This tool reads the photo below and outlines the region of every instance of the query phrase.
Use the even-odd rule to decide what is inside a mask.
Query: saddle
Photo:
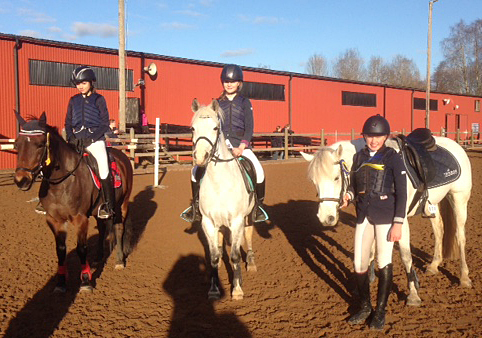
[[[95,157],[91,155],[88,151],[84,151],[83,155],[88,167],[91,174],[92,179],[97,189],[101,190],[101,185],[100,178],[97,161],[96,161]],[[115,160],[114,156],[111,154],[109,149],[107,149],[108,159],[110,171],[111,176],[113,180],[113,184],[114,188],[118,188],[122,186],[122,181],[119,169]]]
[[[430,130],[425,128],[418,128],[407,136],[401,135],[396,136],[396,140],[399,146],[401,155],[406,167],[408,175],[416,191],[414,198],[409,207],[409,212],[411,212],[419,200],[420,202],[416,214],[422,213],[422,216],[429,217],[435,217],[434,211],[430,211],[430,215],[424,215],[423,211],[427,202],[431,203],[428,200],[428,189],[444,185],[455,181],[460,175],[460,166],[454,156],[444,148],[436,145],[435,139],[432,135]]]

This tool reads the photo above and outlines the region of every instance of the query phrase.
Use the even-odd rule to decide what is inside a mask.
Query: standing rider
[[[384,145],[390,133],[390,127],[388,121],[379,114],[366,119],[362,133],[366,143],[366,147],[355,154],[350,179],[350,185],[347,193],[344,197],[343,207],[347,206],[349,200],[355,201],[357,219],[354,248],[354,266],[357,285],[360,301],[360,308],[358,312],[349,318],[348,323],[353,324],[362,324],[372,313],[368,269],[370,262],[370,252],[374,240],[376,243],[377,259],[379,271],[379,278],[376,308],[373,314],[370,324],[370,329],[381,330],[385,323],[385,311],[392,285],[393,270],[392,261],[393,243],[400,240],[402,233],[402,225],[406,220],[407,185],[406,170],[400,154],[391,148]]]
[[[253,110],[250,100],[240,95],[240,91],[243,83],[243,74],[242,69],[237,65],[229,64],[224,66],[221,75],[221,80],[224,91],[218,99],[219,104],[225,115],[221,128],[227,144],[232,151],[233,156],[238,157],[243,156],[249,159],[252,163],[256,172],[256,186],[255,188],[258,202],[256,206],[254,222],[261,222],[267,220],[268,216],[262,208],[262,204],[265,196],[265,180],[264,171],[259,161],[251,148],[251,140],[253,136],[254,127]],[[201,216],[199,209],[199,197],[200,181],[204,172],[204,168],[200,168],[196,166],[193,169],[191,177],[192,197],[192,205],[181,214],[181,217],[188,222],[201,221]]]
[[[98,217],[104,219],[112,217],[114,213],[114,191],[112,178],[110,174],[109,166],[104,134],[109,130],[109,114],[105,98],[96,92],[93,84],[96,80],[96,76],[94,72],[90,67],[84,66],[80,66],[73,71],[71,78],[72,82],[80,93],[73,96],[69,99],[68,109],[65,121],[65,128],[68,142],[74,145],[79,152],[85,148],[93,155],[97,162],[102,187],[102,191],[104,202],[99,209]]]

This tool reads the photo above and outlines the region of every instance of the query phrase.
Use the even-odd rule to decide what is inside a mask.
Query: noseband
[[[329,197],[321,197],[317,200],[321,203],[324,202],[337,202],[338,204],[338,210],[343,204],[343,199],[348,189],[349,181],[349,176],[350,172],[346,166],[346,162],[342,159],[341,160],[335,163],[336,164],[340,166],[340,172],[342,179],[342,189],[341,189],[339,198]]]
[[[15,172],[20,171],[18,170],[25,171],[31,174],[34,180],[42,170],[44,168],[43,164],[44,162],[44,158],[47,154],[47,158],[45,161],[45,165],[47,166],[51,164],[49,145],[50,147],[50,133],[46,133],[42,131],[40,132],[36,131],[32,132],[21,130],[19,134],[29,137],[36,136],[40,136],[46,134],[47,140],[43,148],[43,152],[38,163],[35,167],[31,169],[22,167],[16,167]]]

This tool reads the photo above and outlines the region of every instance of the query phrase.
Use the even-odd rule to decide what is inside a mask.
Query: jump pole
[[[155,137],[155,153],[154,174],[154,187],[158,187],[159,177],[159,144],[160,118],[156,118]]]

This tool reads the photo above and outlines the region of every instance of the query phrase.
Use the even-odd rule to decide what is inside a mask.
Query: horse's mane
[[[207,117],[212,118],[216,120],[221,120],[219,121],[224,122],[225,114],[223,110],[219,107],[219,109],[217,112],[209,106],[205,105],[201,105],[200,107],[195,113],[191,121],[191,126],[195,120],[201,117]]]
[[[332,162],[328,163],[326,159],[328,155],[326,154],[332,154],[334,151],[334,149],[330,147],[322,147],[314,156],[312,160],[310,161],[308,171],[308,175],[309,179],[313,181],[317,185],[318,181],[324,174],[333,164]]]

